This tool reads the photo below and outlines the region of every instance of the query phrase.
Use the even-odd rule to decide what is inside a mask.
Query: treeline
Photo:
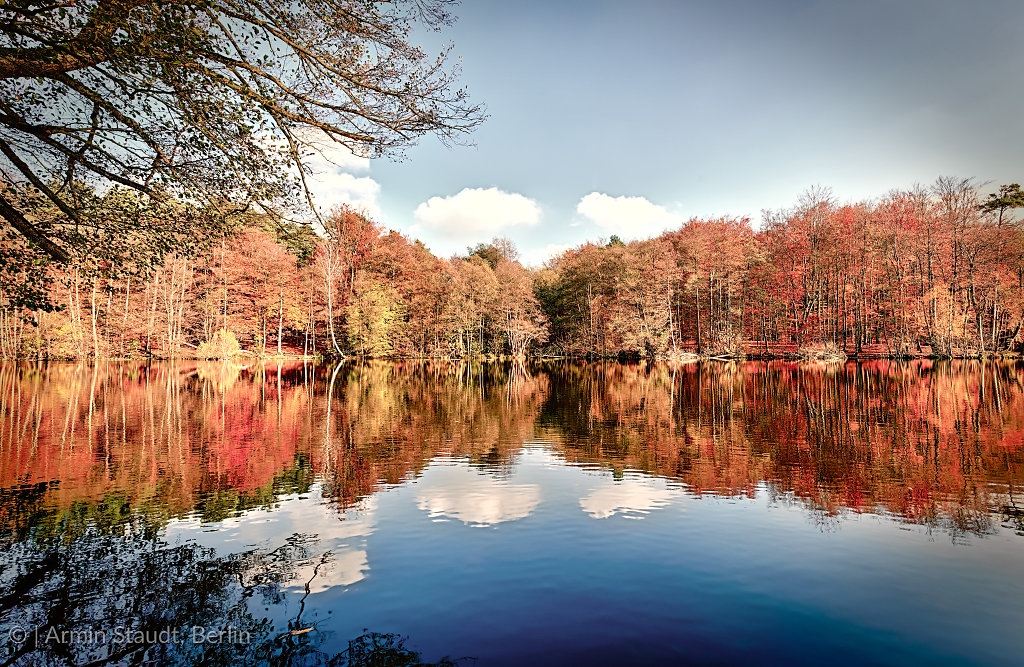
[[[755,232],[747,219],[695,219],[654,239],[633,243],[588,244],[562,254],[537,276],[538,294],[551,321],[551,340],[568,353],[636,351],[657,357],[682,352],[729,355],[759,351],[751,342],[789,343],[792,351],[860,352],[868,347],[885,356],[915,355],[968,356],[1019,349],[1024,318],[1024,231],[1010,211],[1024,203],[1018,186],[1006,186],[983,203],[969,181],[941,179],[931,189],[893,193],[878,201],[839,206],[824,191],[810,191],[793,209],[768,213],[762,230]]]
[[[321,235],[309,226],[287,223],[254,213],[236,217],[225,234],[205,244],[169,252],[150,270],[131,270],[102,259],[53,272],[47,296],[55,308],[20,309],[13,294],[5,294],[0,311],[0,355],[54,358],[269,356],[295,354],[464,357],[487,353],[525,355],[528,347],[546,336],[545,320],[533,290],[533,275],[514,259],[514,249],[506,242],[482,246],[462,258],[438,259],[419,242],[383,228],[353,209],[342,207],[325,219]]]
[[[694,219],[651,240],[585,244],[555,257],[540,271],[523,268],[511,243],[500,238],[448,259],[436,258],[422,243],[385,229],[353,209],[339,208],[324,221],[323,233],[249,212],[208,243],[172,249],[151,265],[126,272],[118,263],[100,259],[52,272],[46,295],[58,308],[26,310],[9,287],[0,303],[0,355],[55,357],[154,357],[309,354],[391,357],[553,354],[579,356],[635,355],[653,357],[758,353],[973,356],[1020,351],[1024,318],[1024,229],[1012,211],[1024,203],[1019,186],[1005,186],[984,201],[968,180],[940,179],[931,189],[892,193],[877,201],[838,205],[824,191],[811,191],[792,209],[766,213],[764,225],[756,232],[746,218]]]

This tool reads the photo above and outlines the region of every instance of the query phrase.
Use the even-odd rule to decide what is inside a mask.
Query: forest
[[[510,240],[498,238],[448,258],[436,257],[423,245],[347,206],[333,210],[320,224],[296,223],[248,208],[227,216],[217,207],[196,208],[181,202],[153,210],[142,194],[117,188],[93,197],[97,210],[106,210],[107,230],[93,238],[81,232],[90,250],[72,263],[50,263],[26,240],[5,229],[0,306],[0,356],[35,358],[207,358],[293,356],[451,358],[550,356],[680,358],[756,356],[971,357],[1021,352],[1024,317],[1024,228],[1014,212],[1024,201],[1016,183],[985,197],[972,181],[942,177],[934,185],[853,204],[836,202],[827,190],[811,189],[790,209],[765,212],[757,229],[745,218],[692,219],[654,238],[625,243],[616,236],[567,250],[537,269],[524,266]],[[156,248],[132,230],[145,225],[171,230]],[[44,201],[33,208],[37,222],[60,216]]]

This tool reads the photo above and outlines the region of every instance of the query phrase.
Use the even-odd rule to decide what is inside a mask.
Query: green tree
[[[1024,192],[1019,184],[1015,183],[1000,186],[998,193],[990,194],[986,200],[978,206],[983,211],[998,213],[998,224],[1002,224],[1006,211],[1011,209],[1024,207]]]

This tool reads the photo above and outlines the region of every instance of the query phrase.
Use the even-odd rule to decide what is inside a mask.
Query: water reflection
[[[236,520],[221,521],[214,532],[195,520],[171,521],[159,533],[142,517],[129,517],[118,527],[76,524],[30,530],[18,540],[9,534],[0,538],[0,657],[3,665],[121,665],[125,664],[220,665],[252,664],[347,667],[426,665],[419,652],[407,647],[405,636],[371,632],[339,644],[329,612],[308,603],[314,595],[360,582],[369,570],[364,539],[373,532],[375,507],[372,499],[349,511],[343,521],[321,504],[307,502],[308,496],[281,497],[282,509],[270,519],[263,510],[250,510]],[[438,666],[473,664],[473,659],[440,659]],[[287,535],[287,530],[299,526],[306,532]],[[268,546],[247,547],[254,540]]]
[[[370,573],[371,567],[366,544],[377,527],[377,498],[369,497],[340,515],[331,504],[322,501],[322,487],[317,483],[305,494],[292,494],[279,497],[273,508],[250,510],[239,516],[212,524],[203,522],[194,517],[171,521],[162,529],[166,539],[172,542],[194,542],[225,555],[251,544],[268,548],[279,540],[281,535],[304,534],[317,537],[310,545],[310,562],[299,566],[292,580],[283,584],[286,590],[309,590],[316,593],[338,587],[349,587],[365,579]]]
[[[853,634],[829,643],[828,625],[800,634],[820,643],[803,657],[817,658],[838,645],[867,662],[896,649],[961,641],[960,653],[986,650],[980,627],[999,634],[999,648],[1013,645],[1024,609],[998,603],[998,593],[1020,579],[1017,535],[1024,535],[1024,508],[1016,502],[1024,454],[1024,364],[971,362],[804,365],[784,363],[673,364],[501,364],[372,362],[340,365],[196,363],[0,365],[0,638],[16,627],[63,632],[141,632],[139,642],[5,644],[0,660],[12,663],[415,664],[420,658],[393,634],[358,633],[363,624],[388,631],[416,628],[412,642],[465,640],[449,629],[475,627],[478,649],[511,662],[679,662],[693,645],[697,658],[741,662],[759,654],[758,644],[730,644],[740,631],[755,633],[763,645],[807,646],[783,626],[851,615],[858,623],[900,628],[912,640],[874,653]],[[150,639],[153,630],[197,627],[248,634],[247,642],[169,644]],[[913,524],[964,553],[938,556],[902,539]],[[974,632],[955,635],[940,611],[955,603],[975,622]]]
[[[570,460],[642,470],[683,481],[689,493],[753,497],[762,486],[778,500],[802,503],[814,512],[832,516],[848,512],[875,512],[956,532],[988,533],[1000,507],[1015,507],[1014,488],[1019,484],[1024,428],[1024,365],[1010,363],[877,361],[863,364],[819,365],[780,362],[681,366],[574,366],[551,373],[552,391],[538,422],[562,434],[561,444]]]
[[[451,466],[445,469],[443,473],[437,476],[437,481],[421,490],[417,500],[419,509],[427,511],[430,518],[437,520],[447,518],[459,520],[468,525],[482,527],[525,518],[535,510],[541,499],[541,488],[535,484],[510,484],[487,475],[479,475],[460,467]]]
[[[80,531],[73,540],[33,538],[17,543],[5,543],[0,562],[0,577],[6,588],[0,604],[0,628],[6,641],[4,648],[5,664],[182,664],[327,664],[332,658],[318,648],[322,640],[313,621],[299,612],[276,623],[261,612],[282,601],[281,583],[295,578],[298,568],[308,560],[308,537],[294,535],[272,550],[250,550],[221,557],[212,550],[195,544],[171,545],[144,528],[128,522],[114,535],[92,527]]]
[[[415,477],[438,455],[467,461],[486,475],[465,475],[421,492],[420,507],[431,515],[483,526],[527,516],[540,501],[539,489],[503,484],[523,443],[541,441],[565,461],[609,468],[618,475],[632,469],[678,482],[687,494],[753,497],[763,490],[778,501],[798,503],[823,516],[873,512],[954,532],[984,534],[1000,521],[1019,527],[1021,513],[1015,496],[1024,449],[1024,366],[1013,363],[879,361],[859,364],[813,366],[778,362],[706,365],[553,363],[533,365],[374,362],[339,366],[196,363],[5,366],[0,368],[0,525],[17,536],[37,525],[117,525],[136,515],[156,527],[183,515],[215,522],[254,507],[272,507],[282,494],[306,493],[321,479],[323,492],[344,511],[382,489]],[[581,500],[583,510],[596,517],[625,513],[635,516],[665,504],[673,492],[632,479]]]
[[[627,518],[640,519],[653,510],[665,507],[684,494],[679,490],[668,488],[654,480],[638,476],[632,476],[624,480],[614,480],[596,489],[580,500],[580,505],[584,512],[594,518],[601,519],[611,517],[619,514]]]

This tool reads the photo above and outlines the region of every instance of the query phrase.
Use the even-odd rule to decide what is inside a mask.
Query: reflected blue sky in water
[[[316,488],[304,496],[283,498],[275,510],[256,510],[211,528],[194,521],[175,522],[167,535],[228,550],[274,543],[274,536],[294,532],[318,535],[316,553],[331,552],[331,559],[312,581],[307,605],[316,621],[341,637],[355,636],[365,627],[414,636],[424,652],[477,656],[482,664],[558,664],[567,661],[656,664],[665,660],[774,660],[810,663],[824,656],[837,663],[905,664],[911,662],[998,664],[1023,647],[1019,631],[1024,623],[1024,549],[1020,537],[1002,526],[987,535],[955,535],[872,513],[825,517],[762,486],[752,498],[694,496],[681,484],[634,471],[621,475],[593,466],[571,465],[540,443],[525,448],[502,474],[482,472],[465,461],[443,456],[407,482],[382,490],[363,505],[342,511]],[[300,593],[303,578],[311,574],[315,556],[290,586]]]
[[[103,598],[107,591],[143,606],[166,596],[164,585],[188,593],[198,572],[222,572],[203,584],[210,595],[242,604],[212,614],[223,621],[242,608],[252,624],[269,621],[268,641],[293,628],[323,655],[334,655],[366,630],[407,636],[425,656],[476,656],[480,665],[737,663],[1005,664],[1024,648],[1024,540],[1014,512],[1022,462],[1024,387],[1021,365],[706,365],[547,364],[528,367],[369,363],[335,368],[240,371],[231,383],[215,383],[188,368],[155,365],[149,369],[53,367],[0,377],[10,427],[0,434],[4,583],[25,563],[46,563],[56,544],[60,575],[42,579],[0,618],[0,632],[20,614],[39,617],[51,599],[62,599],[80,624],[131,606]],[[135,586],[123,594],[109,584],[161,559],[174,553],[185,581]],[[172,608],[174,620],[188,620],[195,611],[187,605]]]

